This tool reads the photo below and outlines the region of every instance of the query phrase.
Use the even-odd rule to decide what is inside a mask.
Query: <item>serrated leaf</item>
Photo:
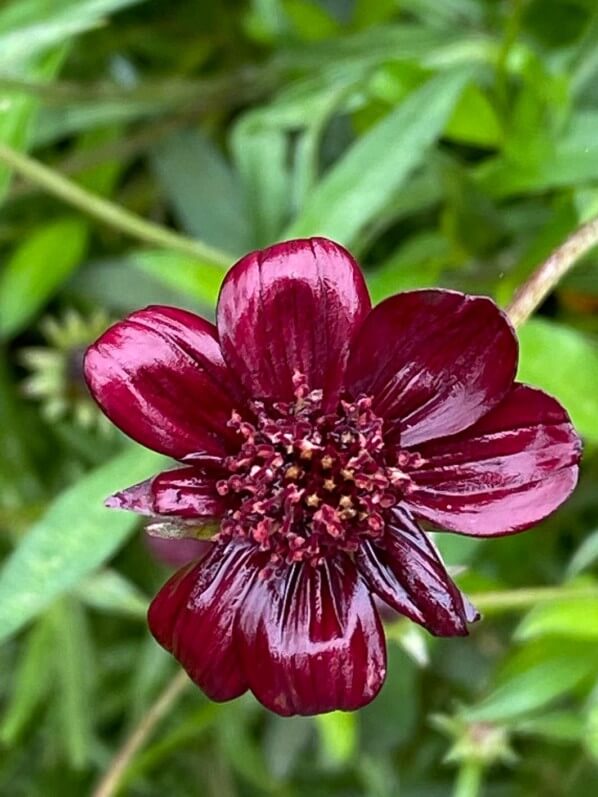
[[[165,458],[139,447],[127,447],[124,451],[68,488],[55,499],[41,519],[34,525],[5,562],[0,572],[0,641],[12,635],[43,610],[60,595],[76,586],[83,578],[109,558],[133,530],[138,518],[132,513],[107,510],[102,503],[107,496],[118,489],[139,481],[157,471],[165,462]]]
[[[376,217],[423,159],[428,150],[444,129],[447,119],[470,76],[470,71],[462,69],[443,73],[433,78],[407,97],[403,103],[358,140],[324,177],[314,191],[301,214],[286,231],[287,238],[315,235],[325,235],[350,247],[359,237],[363,229]]]

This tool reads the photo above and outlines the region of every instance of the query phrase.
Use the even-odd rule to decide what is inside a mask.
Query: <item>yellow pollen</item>
[[[318,495],[314,493],[309,495],[305,500],[306,504],[311,507],[318,507],[322,499]]]
[[[340,513],[340,518],[344,520],[348,520],[354,518],[357,514],[356,510],[349,508],[345,508],[347,509],[343,509]]]
[[[324,490],[325,489],[329,491],[333,491],[336,487],[335,481],[332,479],[326,479],[323,483]]]
[[[325,455],[321,460],[321,464],[323,469],[327,470],[331,468],[334,462],[333,458],[329,455]]]
[[[340,473],[344,480],[348,481],[352,481],[354,478],[354,473],[351,469],[343,468],[345,469],[341,469]]]
[[[339,505],[344,508],[350,508],[354,505],[350,496],[345,495],[341,497],[339,501]]]
[[[301,474],[301,470],[297,465],[292,465],[286,469],[285,473],[285,477],[289,479],[294,479],[292,480],[298,479]]]

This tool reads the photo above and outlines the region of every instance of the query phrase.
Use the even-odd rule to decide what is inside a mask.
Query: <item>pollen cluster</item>
[[[365,538],[374,539],[383,535],[386,512],[400,501],[410,485],[410,479],[403,469],[409,457],[411,467],[419,465],[417,454],[388,452],[385,448],[382,419],[372,411],[372,398],[364,396],[352,402],[341,400],[335,412],[324,412],[322,405],[322,390],[310,390],[304,375],[294,373],[294,402],[277,403],[252,402],[253,419],[250,423],[234,411],[229,424],[240,437],[240,448],[237,454],[226,458],[224,464],[229,476],[218,482],[217,491],[228,499],[229,507],[221,523],[219,539],[251,539],[263,550],[269,552],[272,565],[306,561],[316,566],[338,551],[355,552]]]

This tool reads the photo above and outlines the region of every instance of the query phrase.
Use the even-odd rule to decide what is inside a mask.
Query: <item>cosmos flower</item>
[[[269,709],[283,715],[355,709],[371,701],[382,685],[387,667],[384,637],[374,596],[438,636],[460,636],[479,616],[448,575],[438,553],[419,522],[478,537],[510,534],[532,526],[560,506],[576,485],[580,443],[563,407],[544,392],[515,382],[518,344],[508,319],[491,299],[444,290],[422,290],[394,295],[372,309],[363,276],[349,252],[329,240],[316,238],[283,243],[245,256],[227,273],[218,302],[216,326],[186,311],[164,306],[141,309],[107,331],[88,351],[84,368],[91,392],[107,416],[133,439],[180,462],[180,466],[112,496],[108,505],[148,514],[152,523],[182,536],[213,536],[207,555],[176,573],[157,595],[149,609],[149,625],[157,640],[178,659],[194,681],[215,701],[231,700],[249,689]]]
[[[48,316],[39,325],[44,344],[21,349],[19,359],[30,373],[22,384],[23,394],[39,402],[42,415],[51,423],[67,419],[84,429],[97,430],[104,435],[113,436],[115,430],[90,397],[83,378],[83,358],[87,347],[111,324],[108,316],[103,311],[97,311],[88,316],[83,316],[72,308],[68,308],[60,317]]]

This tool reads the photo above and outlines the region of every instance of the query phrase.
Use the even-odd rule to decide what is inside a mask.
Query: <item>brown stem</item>
[[[91,797],[112,797],[117,794],[124,774],[137,753],[151,735],[158,724],[173,706],[190,683],[188,675],[181,669],[169,682],[137,724],[113,759],[109,767],[91,794]]]
[[[598,215],[580,227],[540,265],[536,268],[530,277],[519,287],[507,308],[506,312],[515,327],[521,326],[580,258],[598,244]]]

